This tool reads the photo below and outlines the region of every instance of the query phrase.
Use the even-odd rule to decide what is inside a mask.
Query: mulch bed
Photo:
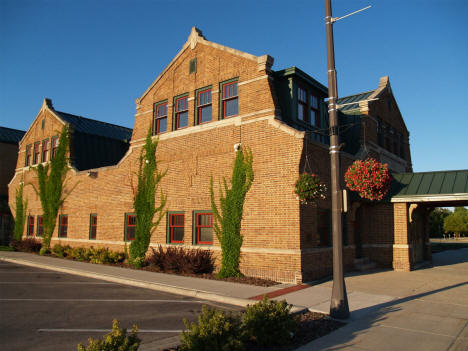
[[[265,347],[261,348],[253,344],[245,345],[245,351],[289,351],[297,349],[297,348],[310,342],[315,339],[322,337],[339,328],[346,324],[332,319],[326,315],[314,312],[305,312],[305,313],[298,315],[299,321],[299,327],[291,342],[287,345]],[[166,349],[163,351],[178,351],[182,349],[179,347]]]

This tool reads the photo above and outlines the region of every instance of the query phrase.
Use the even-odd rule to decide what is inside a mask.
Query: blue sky
[[[38,113],[44,97],[51,98],[57,110],[132,127],[135,113],[135,99],[140,96],[177,53],[185,42],[193,25],[199,27],[208,40],[257,55],[269,54],[275,58],[274,70],[297,66],[327,86],[326,50],[323,0],[293,1],[257,0],[217,1],[81,0],[0,0],[0,125],[26,130]],[[338,22],[335,26],[335,50],[339,97],[377,88],[379,77],[388,75],[399,106],[409,130],[414,171],[468,169],[468,116],[466,104],[468,97],[468,0],[333,0],[333,15],[337,17],[369,5],[371,9]]]

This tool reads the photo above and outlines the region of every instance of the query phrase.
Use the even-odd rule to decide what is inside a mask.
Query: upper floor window
[[[26,147],[25,162],[25,166],[29,166],[31,165],[32,153],[32,145],[27,145]]]
[[[33,158],[33,164],[35,164],[39,163],[40,151],[40,142],[36,142],[34,143]]]
[[[176,212],[168,212],[168,243],[184,243],[184,213]]]
[[[209,244],[209,245],[213,244],[213,233],[212,212],[196,212],[195,215],[194,232],[195,230],[195,243],[198,244]]]
[[[46,162],[48,160],[49,152],[49,141],[50,140],[46,139],[42,141],[42,151],[41,162]]]
[[[185,97],[176,98],[175,103],[175,123],[174,128],[175,130],[183,128],[188,126],[188,96],[183,96]]]
[[[51,138],[51,155],[50,159],[52,160],[55,157],[57,150],[59,142],[59,140],[58,136],[55,136]]]
[[[306,90],[302,89],[303,88],[298,87],[298,119],[305,122],[309,122],[308,117],[307,98],[307,94]]]
[[[43,235],[43,217],[44,216],[41,215],[37,216],[37,236],[39,236],[39,237]]]
[[[125,241],[131,241],[135,239],[136,223],[136,215],[134,214],[126,214],[125,217],[125,230],[124,237]]]
[[[27,231],[27,235],[30,236],[34,235],[34,216],[28,216],[28,222]]]
[[[212,103],[211,88],[204,90],[198,92],[197,97],[197,124],[208,122],[212,120]]]
[[[222,117],[225,118],[234,116],[238,115],[239,111],[238,102],[238,81],[236,80],[228,82],[221,84],[222,96]]]
[[[95,214],[91,214],[90,217],[90,222],[89,235],[89,239],[96,239],[97,235],[97,215]]]
[[[316,127],[320,127],[321,126],[320,119],[320,114],[319,99],[314,95],[310,94],[310,123]]]
[[[163,133],[167,131],[167,102],[163,102],[163,103],[156,104],[154,109],[153,128],[153,135],[155,135]]]
[[[67,237],[68,229],[68,215],[60,215],[59,218],[59,229],[58,236],[62,238],[66,238]]]

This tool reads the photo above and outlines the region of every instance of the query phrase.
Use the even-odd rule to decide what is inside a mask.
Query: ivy
[[[23,190],[24,184],[22,179],[20,185],[18,189],[16,189],[15,206],[16,207],[15,211],[14,234],[14,240],[20,241],[24,232],[24,228],[25,224],[27,208],[27,199],[23,201]]]
[[[129,253],[129,260],[132,265],[136,267],[142,266],[149,246],[151,236],[153,232],[159,224],[166,212],[164,209],[168,197],[161,191],[160,198],[160,205],[156,208],[155,199],[155,195],[161,179],[166,175],[167,171],[159,172],[157,168],[156,153],[158,140],[153,142],[151,136],[151,128],[147,135],[145,144],[142,149],[139,160],[139,168],[137,176],[138,182],[137,189],[134,200],[134,206],[136,217],[135,240],[130,244]],[[154,215],[158,215],[156,221],[153,223]]]
[[[50,252],[50,242],[56,225],[58,212],[60,207],[74,188],[65,194],[64,189],[64,185],[66,176],[69,169],[67,153],[69,148],[69,130],[68,126],[64,126],[59,138],[59,143],[55,155],[50,162],[45,165],[39,164],[35,170],[38,177],[39,190],[32,184],[31,184],[36,192],[39,196],[43,212],[43,243],[40,254],[44,254]]]
[[[211,204],[214,220],[213,226],[217,237],[221,245],[222,253],[221,268],[217,276],[221,277],[242,276],[239,269],[240,253],[243,240],[241,233],[241,224],[244,204],[246,195],[252,184],[254,177],[252,165],[253,159],[250,149],[245,151],[238,150],[236,154],[236,158],[234,162],[231,183],[231,188],[229,189],[225,178],[223,178],[224,194],[222,188],[220,190],[220,212],[215,203],[215,198],[213,186],[213,179],[211,176],[210,185],[210,192]]]

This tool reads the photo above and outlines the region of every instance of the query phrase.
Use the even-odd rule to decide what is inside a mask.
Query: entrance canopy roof
[[[444,204],[451,203],[455,206],[465,206],[468,202],[468,170],[456,170],[452,171],[425,172],[415,173],[396,173],[392,174],[393,179],[390,190],[391,202],[421,202],[444,203]]]

